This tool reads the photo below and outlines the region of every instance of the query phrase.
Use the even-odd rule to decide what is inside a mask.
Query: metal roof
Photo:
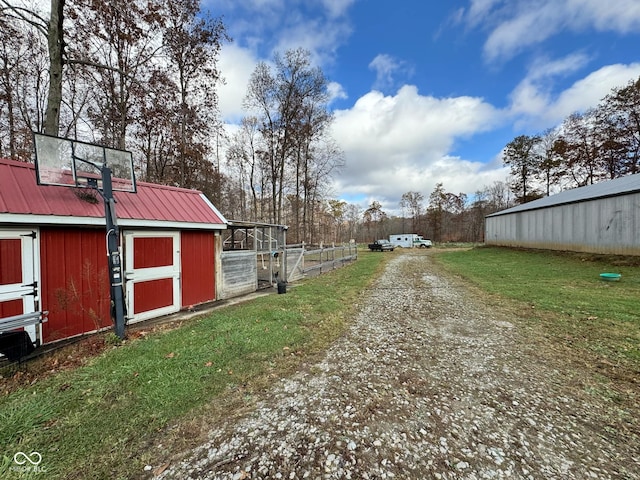
[[[97,202],[90,202],[79,197],[80,193],[91,194],[92,190],[60,186],[38,185],[36,181],[35,168],[33,164],[4,159],[0,159],[0,223],[11,223],[95,225],[104,225],[104,205],[102,199],[97,194]],[[137,182],[138,188],[137,193],[114,192],[118,224],[125,227],[143,227],[147,226],[173,228],[226,229],[226,219],[209,201],[200,191],[141,182]]]
[[[633,193],[640,192],[640,174],[634,174],[595,184],[563,191],[557,194],[546,197],[491,214],[486,217],[503,215],[531,210],[539,209],[566,204],[582,202],[602,198],[623,195]]]

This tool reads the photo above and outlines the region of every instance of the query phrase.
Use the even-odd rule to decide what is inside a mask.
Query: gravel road
[[[209,442],[187,453],[159,475],[158,479],[483,479],[518,478],[529,479],[640,479],[640,441],[637,428],[617,429],[616,424],[640,422],[635,405],[626,409],[588,391],[573,379],[585,374],[567,362],[540,353],[504,313],[491,311],[456,281],[440,273],[429,252],[405,252],[394,255],[383,276],[362,296],[359,311],[348,332],[331,346],[322,360],[278,382],[251,412],[239,418],[232,418],[210,431]]]

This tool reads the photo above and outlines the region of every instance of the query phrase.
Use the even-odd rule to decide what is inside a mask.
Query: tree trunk
[[[51,0],[51,14],[48,29],[48,47],[50,60],[49,77],[49,87],[45,117],[44,130],[46,134],[57,136],[59,132],[60,110],[62,99],[62,76],[64,60],[63,57],[64,44],[63,39],[63,11],[65,0]]]

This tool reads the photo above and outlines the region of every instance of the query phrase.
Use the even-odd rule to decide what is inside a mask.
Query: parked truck
[[[393,251],[394,249],[394,245],[389,242],[385,239],[378,239],[380,240],[376,240],[372,243],[368,244],[368,248],[372,251]]]
[[[389,242],[393,244],[396,247],[411,248],[415,247],[422,248],[432,248],[432,243],[430,239],[424,239],[421,235],[415,234],[411,234],[404,233],[400,234],[393,234],[389,236]]]

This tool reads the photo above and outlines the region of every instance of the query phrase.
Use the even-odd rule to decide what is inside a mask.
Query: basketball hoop
[[[52,185],[79,188],[89,188],[99,193],[104,202],[105,212],[107,252],[111,290],[112,313],[116,335],[122,340],[125,336],[125,308],[122,270],[119,246],[119,233],[115,205],[116,201],[113,195],[113,190],[133,193],[137,192],[131,152],[112,149],[102,146],[53,136],[34,133],[36,176],[38,185]]]

